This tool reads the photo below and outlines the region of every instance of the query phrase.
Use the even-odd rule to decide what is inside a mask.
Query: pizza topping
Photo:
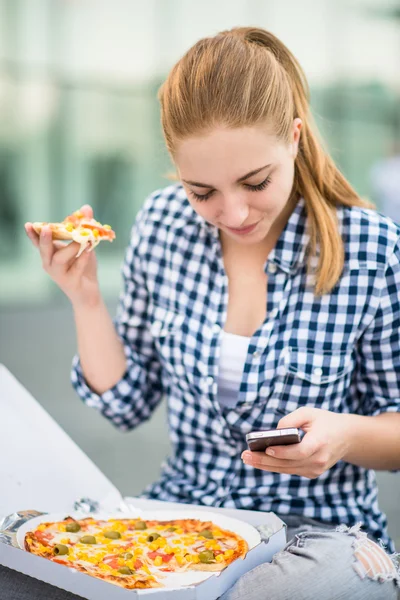
[[[109,539],[119,539],[121,538],[121,534],[117,531],[113,530],[108,531],[104,532],[103,536]]]
[[[86,535],[79,539],[80,543],[87,544],[96,544],[97,542],[95,537],[91,535]]]
[[[143,521],[137,521],[135,524],[134,529],[139,530],[143,530],[147,529],[147,524]]]
[[[209,539],[213,539],[214,536],[213,535],[212,531],[208,529],[204,529],[206,530],[201,531],[198,535],[205,538]]]
[[[205,550],[199,553],[199,558],[200,562],[208,564],[214,561],[215,560],[215,556],[212,550]]]
[[[47,533],[45,533],[42,531],[38,531],[36,534],[37,537],[40,543],[46,546],[48,543],[52,538],[51,534]]]
[[[130,568],[125,566],[126,567],[122,567],[119,569],[118,570],[119,573],[125,575],[131,575],[135,574],[135,571],[131,569]]]
[[[79,524],[75,521],[76,522],[68,523],[67,524],[65,528],[66,532],[77,533],[81,528]]]
[[[170,562],[173,557],[174,559],[174,553],[170,553],[170,554],[153,551],[154,552],[149,552],[147,556],[152,560],[153,560],[156,566],[160,566],[163,562],[166,563]]]
[[[162,536],[159,534],[155,532],[149,535],[146,540],[148,542],[153,542]]]
[[[53,553],[56,555],[63,555],[68,554],[69,550],[67,546],[63,544],[57,544],[53,549]]]
[[[129,552],[125,553],[124,553],[119,556],[124,560],[129,560],[133,558],[133,554]]]

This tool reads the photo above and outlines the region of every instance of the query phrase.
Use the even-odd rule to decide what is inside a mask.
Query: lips
[[[258,222],[254,223],[245,227],[239,228],[233,228],[227,227],[227,229],[228,229],[232,232],[239,235],[243,235],[252,232],[258,224]]]

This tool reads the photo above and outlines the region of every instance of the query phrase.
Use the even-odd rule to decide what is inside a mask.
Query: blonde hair
[[[161,121],[167,147],[172,156],[177,142],[193,135],[203,133],[215,126],[240,127],[267,124],[279,139],[289,142],[294,120],[297,116],[303,122],[298,152],[295,162],[293,194],[304,196],[307,210],[310,240],[308,250],[309,258],[319,253],[315,274],[315,292],[320,295],[331,291],[340,277],[344,266],[344,246],[338,227],[336,209],[338,205],[367,207],[371,205],[361,199],[337,167],[318,139],[309,106],[309,89],[304,73],[297,60],[281,41],[268,31],[249,27],[224,31],[213,37],[202,39],[193,46],[173,68],[159,92],[161,107]]]

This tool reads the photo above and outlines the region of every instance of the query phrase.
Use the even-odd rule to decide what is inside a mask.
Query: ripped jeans
[[[289,541],[283,550],[274,556],[272,562],[261,565],[242,576],[236,584],[218,600],[386,600],[400,600],[400,575],[398,562],[394,556],[390,557],[357,526],[350,528],[343,526],[337,528],[328,526],[309,518],[292,516],[280,516],[288,526],[287,537]]]

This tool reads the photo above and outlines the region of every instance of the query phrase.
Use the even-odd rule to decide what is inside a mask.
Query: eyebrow
[[[270,164],[268,164],[264,166],[254,170],[241,177],[237,180],[237,183],[240,183],[244,181],[252,176],[257,174],[261,171],[267,168],[273,166]],[[193,181],[182,179],[182,181],[190,185],[198,187],[207,188],[213,188],[215,187],[211,185]]]

